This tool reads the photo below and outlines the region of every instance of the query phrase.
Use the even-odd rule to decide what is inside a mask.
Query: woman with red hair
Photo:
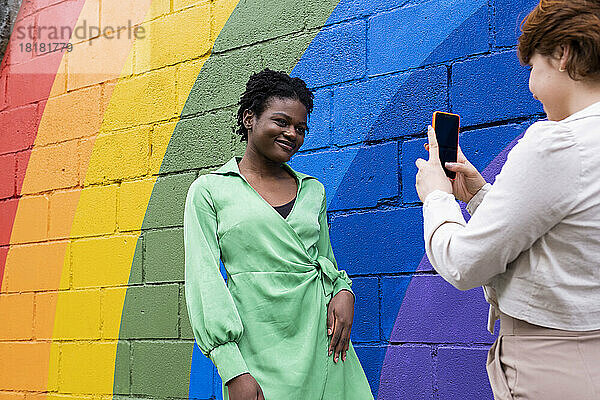
[[[429,132],[430,160],[418,159],[417,190],[423,204],[426,250],[431,263],[443,278],[461,290],[482,286],[490,305],[490,328],[498,316],[501,322],[500,334],[488,354],[488,373],[495,399],[600,400],[600,0],[542,0],[523,22],[518,51],[521,62],[531,68],[529,87],[534,97],[543,104],[548,120],[534,123],[512,150],[494,185],[489,185],[459,151],[458,163],[447,163],[445,167],[457,173],[454,182],[447,178],[440,163],[435,133],[430,127]],[[472,218],[466,223],[454,198],[466,202]]]

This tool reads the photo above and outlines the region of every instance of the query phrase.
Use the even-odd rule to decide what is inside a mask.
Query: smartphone
[[[439,149],[440,160],[446,175],[450,178],[454,180],[456,173],[445,168],[445,162],[457,162],[458,150],[458,138],[460,123],[460,115],[437,111],[433,113],[432,124],[435,131]]]

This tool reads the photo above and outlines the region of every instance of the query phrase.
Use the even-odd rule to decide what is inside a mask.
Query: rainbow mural
[[[541,116],[541,109],[527,92],[526,71],[519,68],[514,51],[517,22],[536,2],[513,0],[378,0],[367,3],[353,0],[282,0],[275,4],[246,0],[25,0],[19,12],[0,72],[0,400],[95,398],[221,399],[221,381],[212,365],[195,346],[186,313],[183,280],[183,206],[188,187],[199,176],[244,151],[232,130],[237,100],[250,73],[268,66],[303,78],[315,92],[315,110],[303,151],[292,160],[293,167],[318,177],[327,187],[332,239],[338,262],[352,275],[357,298],[353,341],[377,399],[492,399],[482,360],[494,337],[485,332],[486,307],[480,291],[459,292],[439,279],[424,256],[419,202],[414,191],[415,159],[422,156],[426,124],[436,108],[460,112],[465,129],[460,140],[467,156],[493,181],[508,152],[528,124]]]

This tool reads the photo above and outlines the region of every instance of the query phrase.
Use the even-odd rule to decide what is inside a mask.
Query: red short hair
[[[570,45],[570,54],[566,65],[566,69],[572,79],[600,79],[600,0],[542,0],[524,20],[521,25],[522,34],[519,38],[518,51],[519,58],[523,64],[529,64],[531,58],[535,52],[548,56],[554,56],[559,46]]]

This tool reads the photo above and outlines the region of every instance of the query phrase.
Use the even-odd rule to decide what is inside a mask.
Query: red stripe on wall
[[[42,114],[56,77],[64,53],[59,51],[40,55],[25,51],[27,44],[32,45],[36,42],[27,35],[23,38],[17,37],[31,26],[37,31],[39,17],[45,14],[60,15],[52,23],[59,27],[74,27],[82,10],[85,0],[72,0],[43,8],[28,16],[23,15],[31,13],[32,4],[41,6],[48,1],[25,1],[20,10],[7,48],[7,52],[0,66],[0,154],[22,152],[19,158],[19,170],[24,173],[15,174],[17,193],[12,199],[0,201],[0,246],[8,246],[13,226],[19,197],[31,148],[34,144]],[[2,284],[8,248],[0,248],[0,288]]]

